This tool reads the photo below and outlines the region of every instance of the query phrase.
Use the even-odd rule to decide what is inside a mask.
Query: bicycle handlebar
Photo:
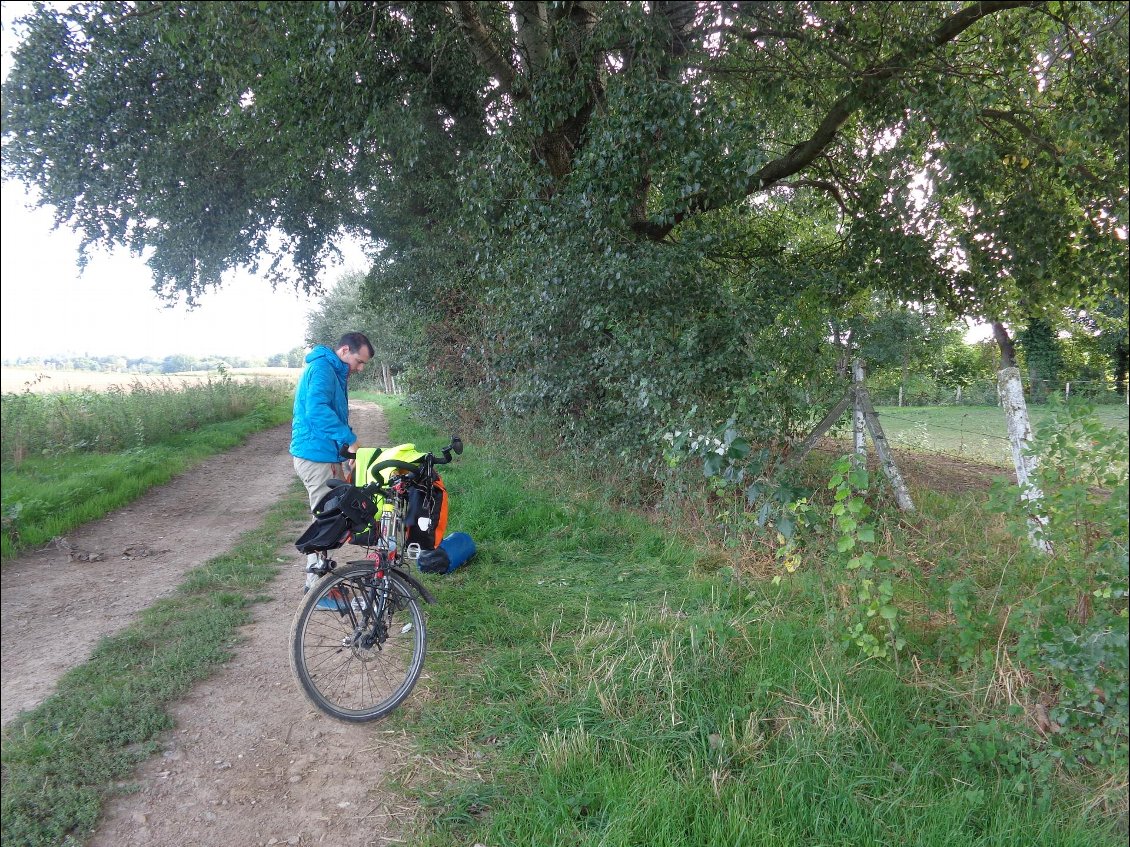
[[[463,444],[459,436],[452,436],[451,443],[440,451],[442,458],[438,457],[433,453],[426,453],[417,464],[391,459],[377,462],[365,470],[374,474],[379,474],[385,470],[397,470],[412,480],[419,478],[424,469],[436,465],[447,464],[454,460],[452,454],[461,455],[463,451]],[[384,488],[378,481],[367,485],[362,488],[387,497],[392,493],[389,489]]]
[[[459,436],[453,435],[451,443],[440,451],[444,455],[442,460],[436,458],[432,453],[433,464],[445,464],[450,463],[453,459],[451,454],[461,455],[463,451],[463,444]]]

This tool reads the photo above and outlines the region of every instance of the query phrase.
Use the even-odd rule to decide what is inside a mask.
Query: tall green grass
[[[694,535],[679,536],[610,504],[609,483],[523,460],[523,447],[478,445],[471,433],[463,433],[468,452],[444,476],[451,497],[449,529],[470,531],[481,552],[466,569],[428,580],[439,600],[429,618],[429,693],[412,699],[400,713],[427,756],[442,765],[419,792],[431,814],[416,844],[647,845],[977,844],[1090,845],[1124,843],[1101,816],[1090,813],[1100,787],[1035,780],[976,728],[1007,713],[970,689],[945,662],[920,666],[864,662],[838,645],[832,622],[839,600],[817,561],[780,586],[745,576]],[[405,410],[391,406],[392,440],[436,445],[443,438],[411,422]],[[927,658],[932,626],[915,635]]]
[[[244,417],[260,406],[283,406],[293,395],[293,386],[283,381],[265,380],[242,383],[223,373],[200,385],[137,383],[127,388],[114,386],[110,390],[52,394],[6,393],[0,402],[0,459],[6,469],[16,468],[29,458],[79,452],[113,453],[164,443],[171,436],[213,424]]]
[[[139,497],[154,485],[165,482],[210,456],[236,446],[252,433],[288,420],[292,393],[286,383],[238,383],[223,379],[208,385],[155,391],[144,387],[135,392],[86,393],[71,395],[6,395],[3,400],[3,461],[0,465],[2,516],[0,556],[3,560],[62,535]]]

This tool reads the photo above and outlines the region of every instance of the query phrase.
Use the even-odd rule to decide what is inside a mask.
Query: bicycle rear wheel
[[[372,562],[357,562],[341,566],[319,581],[306,595],[295,616],[290,632],[290,654],[292,669],[305,694],[319,709],[338,719],[350,722],[374,721],[388,714],[408,697],[422,673],[426,642],[425,618],[411,588],[394,574],[378,580]],[[387,590],[386,608],[376,619],[370,601],[373,586]]]

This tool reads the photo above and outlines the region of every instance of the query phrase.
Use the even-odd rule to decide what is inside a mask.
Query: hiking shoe
[[[348,607],[344,597],[338,588],[333,588],[328,591],[324,597],[320,599],[316,605],[316,609],[336,611],[343,615],[347,611]]]

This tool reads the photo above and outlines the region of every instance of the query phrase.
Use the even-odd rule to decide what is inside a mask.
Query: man
[[[312,510],[329,489],[328,481],[332,478],[345,478],[342,463],[342,448],[348,448],[349,453],[356,453],[358,439],[348,424],[348,376],[360,373],[376,352],[369,340],[363,333],[351,332],[340,337],[335,350],[319,344],[305,358],[306,366],[297,386],[293,412],[291,452],[296,472],[305,485]],[[311,569],[318,564],[317,554],[308,554],[306,584],[308,589],[319,576]]]

